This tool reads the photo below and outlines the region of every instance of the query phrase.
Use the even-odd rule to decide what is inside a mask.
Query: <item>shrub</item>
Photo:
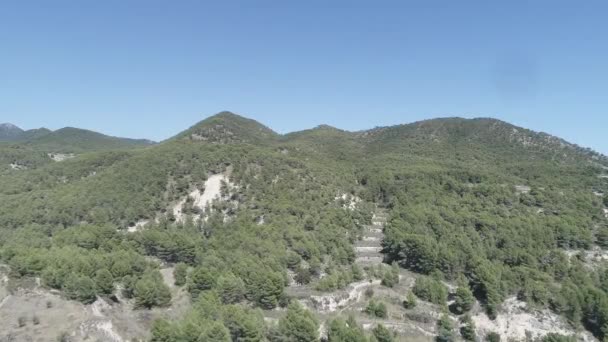
[[[162,277],[158,271],[152,271],[147,273],[139,280],[135,284],[134,292],[135,306],[139,308],[149,308],[157,306],[167,306],[171,300],[171,295],[170,290],[163,282]]]
[[[577,339],[571,336],[567,336],[556,333],[549,333],[543,337],[541,341],[544,342],[573,342],[577,341]]]
[[[366,313],[370,315],[374,316],[378,318],[387,318],[388,314],[387,313],[387,309],[385,304],[381,302],[376,302],[375,300],[371,300],[368,304],[365,310]]]
[[[384,325],[380,324],[378,324],[372,331],[373,335],[378,342],[393,342],[394,340],[393,336],[390,330],[387,329]]]
[[[448,316],[444,315],[439,319],[437,324],[438,330],[438,334],[436,337],[436,341],[439,342],[450,342],[454,341],[454,336],[452,330],[453,330],[453,326]]]
[[[18,327],[23,327],[25,326],[27,322],[25,317],[22,316],[17,319]]]
[[[439,281],[435,279],[428,277],[424,276],[416,279],[415,285],[413,289],[414,294],[421,299],[435,304],[442,305],[446,303],[447,297],[447,288]]]
[[[457,314],[462,314],[470,311],[475,301],[475,299],[471,291],[468,287],[463,286],[459,286],[456,291],[455,297],[454,310]]]
[[[175,286],[182,286],[186,284],[187,280],[188,266],[184,263],[178,263],[175,267],[173,271],[174,281]]]
[[[487,334],[485,340],[488,342],[500,342],[501,338],[499,334],[495,332],[491,332]]]
[[[63,332],[59,334],[57,338],[57,342],[70,342],[69,334],[67,332]]]
[[[391,288],[398,284],[399,282],[399,267],[397,263],[393,263],[390,270],[385,270],[382,276],[382,285]]]
[[[462,324],[460,330],[461,335],[464,340],[469,341],[476,341],[475,326],[470,316],[466,315],[461,318],[461,322]]]
[[[82,276],[72,275],[66,281],[63,287],[64,292],[68,298],[73,300],[77,300],[85,304],[90,304],[94,302],[96,298],[96,285],[94,281],[90,278],[86,276]]]
[[[406,298],[407,299],[403,301],[403,304],[404,308],[408,309],[412,309],[416,307],[417,303],[416,299],[413,293],[412,292],[408,292],[408,294]]]

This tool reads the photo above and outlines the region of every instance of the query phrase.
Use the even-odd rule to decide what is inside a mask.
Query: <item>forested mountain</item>
[[[603,260],[608,242],[608,198],[608,161],[604,156],[549,135],[520,128],[498,120],[447,118],[357,132],[344,131],[328,126],[282,135],[255,121],[225,111],[204,120],[167,141],[143,149],[149,142],[112,138],[88,131],[67,128],[0,149],[0,219],[0,257],[14,279],[39,278],[43,287],[60,290],[66,298],[88,303],[117,292],[137,308],[163,307],[175,302],[158,270],[161,264],[174,268],[176,286],[188,293],[191,309],[182,317],[156,321],[149,336],[154,341],[317,341],[319,324],[329,341],[391,341],[397,337],[381,325],[366,333],[358,317],[344,318],[305,311],[285,290],[295,283],[321,291],[337,291],[358,280],[382,278],[382,286],[391,288],[408,277],[416,278],[416,286],[402,294],[405,306],[383,314],[380,304],[372,301],[366,313],[379,317],[412,313],[412,293],[444,314],[433,334],[447,338],[457,330],[450,318],[466,329],[473,300],[490,322],[501,315],[505,301],[516,298],[533,309],[546,310],[565,318],[573,331],[585,329],[601,340],[608,334],[608,270]],[[364,228],[373,224],[373,213],[381,209],[389,216],[382,233],[382,251],[388,271],[359,267],[354,247],[374,249],[365,244]],[[47,152],[83,153],[61,163],[44,161]],[[277,324],[269,324],[278,307],[288,308]],[[456,298],[457,308],[447,302],[448,291],[444,284],[451,285],[450,298]]]
[[[39,149],[51,150],[59,152],[77,152],[94,151],[116,149],[126,149],[141,146],[147,146],[153,144],[150,140],[140,140],[107,136],[97,132],[69,127],[68,127],[36,136],[31,139],[25,140],[23,143],[29,146]]]
[[[24,131],[19,134],[13,141],[18,142],[26,142],[46,135],[51,133],[52,131],[48,129],[44,128],[41,128],[37,129],[33,129]]]
[[[23,130],[16,126],[12,124],[8,123],[2,123],[4,124],[0,124],[0,141],[11,141],[15,139],[21,134],[23,133]]]
[[[278,134],[267,127],[254,120],[248,119],[230,112],[221,112],[200,122],[173,138],[173,140],[186,139],[213,143],[217,144],[234,143],[245,143],[258,144],[271,142],[278,138]]]
[[[148,140],[121,138],[108,136],[92,131],[69,127],[64,128],[54,131],[44,128],[28,130],[23,130],[16,126],[11,124],[0,124],[0,142],[10,143],[27,146],[33,149],[44,151],[64,153],[70,153],[118,149],[126,149],[135,147],[152,145],[154,143]]]

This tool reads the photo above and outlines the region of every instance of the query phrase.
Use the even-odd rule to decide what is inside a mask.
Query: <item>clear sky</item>
[[[162,140],[221,110],[229,110],[257,120],[282,133],[326,123],[349,131],[445,116],[494,117],[531,129],[548,132],[608,154],[608,1],[513,0],[505,1],[358,1],[306,0],[248,1],[64,0],[0,0],[0,122],[11,122],[24,128],[76,126],[114,135]]]

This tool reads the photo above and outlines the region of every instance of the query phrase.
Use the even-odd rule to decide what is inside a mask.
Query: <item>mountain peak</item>
[[[12,141],[18,138],[24,131],[20,128],[13,124],[9,123],[3,123],[1,124],[0,125],[0,141]]]
[[[338,131],[342,131],[342,130],[332,126],[326,124],[322,124],[317,126],[313,129],[318,130],[325,130]]]
[[[246,119],[246,118],[242,116],[237,114],[230,111],[222,111],[209,117],[218,117],[235,118],[239,118]]]
[[[203,120],[173,138],[174,139],[187,139],[212,143],[216,144],[239,143],[259,143],[271,140],[279,136],[278,134],[269,128],[256,121],[228,111],[222,111]]]
[[[17,130],[21,130],[22,132],[22,129],[15,125],[10,123],[4,123],[0,124],[0,129],[6,129]]]

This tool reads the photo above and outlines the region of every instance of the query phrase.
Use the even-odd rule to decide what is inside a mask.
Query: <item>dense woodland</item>
[[[416,299],[446,306],[448,292],[442,281],[457,285],[456,302],[449,310],[461,316],[464,326],[469,326],[467,313],[475,299],[480,301],[491,319],[500,313],[502,301],[513,295],[538,308],[549,308],[602,340],[608,333],[608,269],[601,263],[589,264],[581,251],[608,247],[608,222],[602,211],[608,202],[608,180],[597,176],[607,173],[605,157],[554,138],[489,119],[443,119],[353,133],[325,126],[282,136],[255,122],[226,112],[206,120],[167,141],[151,147],[127,149],[104,148],[75,151],[78,157],[60,162],[49,160],[47,153],[58,152],[56,144],[34,148],[25,144],[7,143],[0,145],[0,259],[10,267],[13,278],[39,276],[46,287],[61,290],[65,297],[87,303],[119,291],[139,309],[168,306],[172,296],[159,273],[160,263],[175,265],[175,282],[189,291],[193,309],[179,321],[157,321],[152,330],[152,341],[317,341],[319,320],[284,293],[291,272],[299,283],[312,284],[319,290],[333,290],[364,277],[354,264],[354,245],[376,206],[386,207],[391,215],[383,244],[387,263],[421,274],[404,304],[415,305]],[[231,185],[224,184],[222,199],[203,213],[186,200],[184,221],[176,218],[170,208],[196,188],[203,190],[206,178],[217,173],[228,173]],[[328,341],[392,341],[392,335],[381,325],[366,334],[352,317],[335,318],[328,326]],[[276,326],[264,323],[262,310],[285,307],[286,313]],[[439,321],[440,340],[452,341],[450,321]],[[362,199],[351,211],[342,194]],[[143,220],[148,222],[142,230],[128,233],[127,228]],[[390,286],[395,273],[387,272],[383,284]],[[19,171],[8,166],[11,162],[28,167]],[[383,311],[374,305],[369,312]],[[562,336],[547,336],[557,342]]]

